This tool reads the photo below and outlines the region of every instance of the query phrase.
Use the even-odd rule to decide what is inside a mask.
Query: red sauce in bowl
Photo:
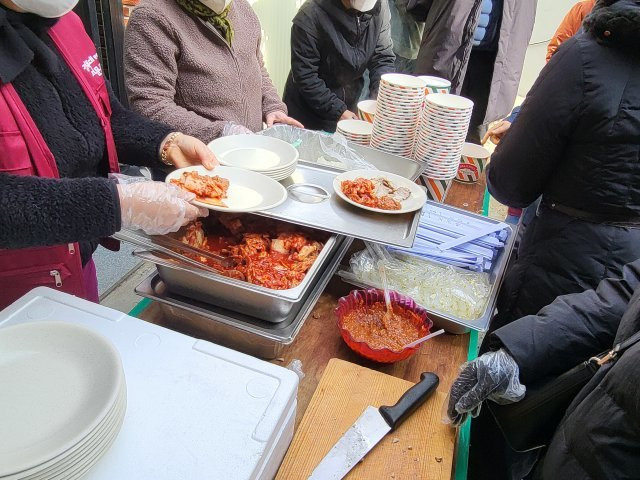
[[[388,315],[385,302],[377,302],[370,305],[362,304],[357,305],[345,314],[342,319],[342,327],[349,332],[354,340],[367,343],[373,349],[381,349],[386,348],[396,352],[401,351],[404,346],[426,335],[428,331],[422,318],[417,313],[398,304],[392,304],[392,311]]]

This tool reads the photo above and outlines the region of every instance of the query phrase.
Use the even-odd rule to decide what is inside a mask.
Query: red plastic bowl
[[[348,296],[340,298],[336,309],[337,325],[345,342],[353,351],[370,360],[382,363],[392,363],[409,358],[419,349],[421,345],[411,348],[406,348],[401,351],[394,351],[386,348],[380,349],[375,349],[369,346],[366,342],[355,340],[347,329],[343,325],[343,319],[345,315],[357,306],[370,305],[380,302],[385,302],[384,291],[373,289],[367,290],[352,290]],[[392,305],[398,305],[416,313],[422,320],[424,329],[421,336],[427,336],[433,324],[428,317],[426,310],[418,305],[412,299],[397,292],[391,291],[390,296]]]

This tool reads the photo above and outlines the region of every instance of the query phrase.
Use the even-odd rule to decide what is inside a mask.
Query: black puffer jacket
[[[283,99],[287,105],[290,115],[303,123],[308,129],[335,131],[338,119],[347,110],[356,111],[357,103],[364,85],[363,74],[368,68],[371,82],[371,97],[376,96],[381,74],[392,72],[394,68],[394,58],[390,29],[390,14],[387,1],[379,0],[371,11],[364,13],[345,9],[341,0],[309,0],[300,9],[293,21],[291,40],[291,70],[285,88]]]
[[[557,296],[593,288],[604,278],[620,276],[622,266],[640,257],[640,49],[640,0],[621,0],[611,5],[599,4],[585,22],[585,32],[565,42],[544,69],[528,95],[517,119],[493,155],[487,174],[490,193],[504,204],[523,208],[542,195],[543,205],[523,236],[516,262],[508,272],[498,303],[498,313],[491,328],[496,328],[522,316],[535,313]]]
[[[559,298],[537,315],[524,317],[494,332],[489,341],[493,349],[505,347],[519,364],[521,383],[531,385],[557,375],[627,339],[640,330],[640,259],[624,268],[622,279],[602,281],[598,289]],[[640,383],[637,378],[640,367],[640,344],[636,344],[624,353],[615,364],[602,367],[592,380],[578,395],[569,407],[533,477],[545,480],[565,479],[580,480],[632,479],[640,477]]]

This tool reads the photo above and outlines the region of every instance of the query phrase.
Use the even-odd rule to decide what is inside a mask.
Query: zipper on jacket
[[[74,255],[75,253],[75,247],[73,243],[69,243],[68,246],[68,248],[69,254]]]
[[[52,270],[49,272],[50,276],[54,278],[56,287],[58,288],[62,287],[62,278],[60,273],[59,270]]]
[[[358,14],[356,17],[356,27],[357,25],[356,33],[357,31],[356,40],[356,45],[359,45],[360,41],[361,32],[360,17]]]
[[[241,90],[244,94],[244,86],[241,73],[239,64],[232,46],[230,45],[217,29],[211,25],[211,26],[202,20],[200,20],[205,26],[209,30],[217,36],[229,50],[234,61],[238,78],[240,85]],[[242,103],[242,107],[244,118],[244,125],[247,129],[248,119],[248,111],[246,101],[246,96],[241,94]],[[262,104],[261,106],[261,112],[262,110]]]

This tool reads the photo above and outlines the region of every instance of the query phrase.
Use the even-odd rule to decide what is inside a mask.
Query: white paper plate
[[[410,180],[395,174],[378,170],[364,169],[359,169],[342,173],[334,178],[333,185],[336,194],[349,203],[363,209],[375,212],[389,214],[401,214],[415,211],[423,207],[427,199],[426,194],[422,188]],[[408,188],[411,192],[411,196],[406,200],[401,202],[402,209],[398,210],[385,210],[362,205],[352,200],[343,193],[341,187],[341,182],[345,180],[354,180],[357,178],[363,178],[372,179],[378,177],[383,177],[392,182],[395,186]]]
[[[210,142],[208,146],[214,153],[222,165],[246,169],[261,172],[288,167],[297,162],[299,154],[296,148],[284,141],[275,138],[259,135],[246,134],[221,137]]]
[[[225,166],[220,166],[210,171],[201,166],[192,166],[173,171],[166,178],[166,183],[171,183],[171,180],[180,178],[183,172],[195,171],[202,175],[213,176],[219,176],[229,180],[228,198],[222,200],[228,207],[217,206],[195,200],[193,204],[213,210],[227,212],[250,212],[271,209],[283,203],[287,197],[286,189],[276,181],[269,177],[260,173],[244,169]]]
[[[105,338],[88,329],[63,322],[44,322],[0,329],[0,383],[2,390],[0,397],[0,426],[3,442],[0,452],[0,477],[26,471],[52,460],[78,444],[101,423],[116,403],[124,377],[121,361],[116,350]]]

